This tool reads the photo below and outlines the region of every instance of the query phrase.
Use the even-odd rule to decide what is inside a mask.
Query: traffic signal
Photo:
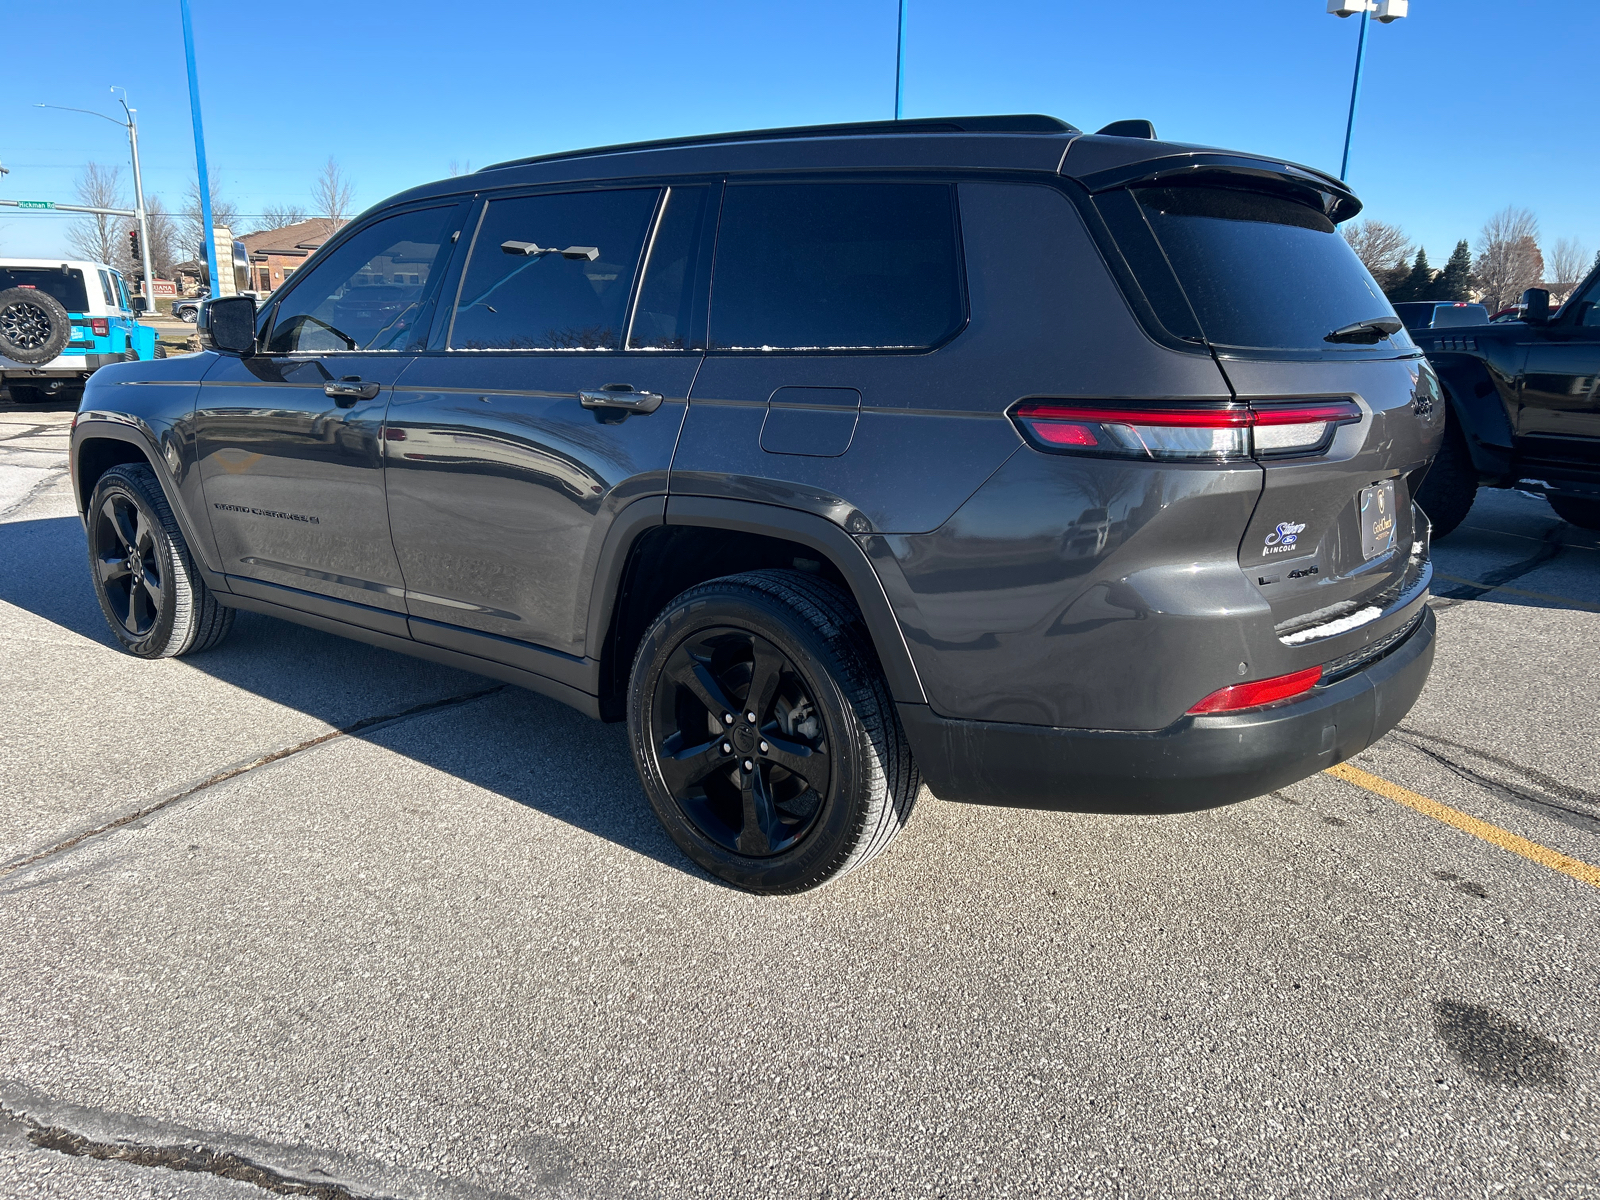
[[[130,258],[131,262],[137,264],[141,261],[139,230],[136,228],[129,230]]]

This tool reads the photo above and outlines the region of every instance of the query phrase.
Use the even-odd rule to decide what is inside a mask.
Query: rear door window
[[[669,189],[646,251],[643,277],[629,326],[628,349],[659,350],[704,349],[703,336],[704,312],[697,315],[709,266],[701,242],[713,189],[704,185],[674,185]]]
[[[938,183],[862,183],[757,183],[729,185],[724,196],[712,281],[711,339],[712,349],[753,351],[926,350],[944,342],[963,326],[965,314],[953,187]]]
[[[1141,187],[1133,192],[1135,203],[1102,202],[1101,207],[1135,273],[1166,328],[1182,337],[1197,326],[1200,338],[1220,347],[1296,351],[1371,352],[1371,347],[1333,344],[1325,340],[1331,332],[1359,322],[1396,315],[1388,299],[1325,214],[1295,199],[1261,192],[1206,186]],[[1409,338],[1402,332],[1389,339],[1393,347],[1411,348]],[[1177,277],[1178,290],[1161,276],[1164,268]],[[1141,252],[1152,234],[1158,253]]]
[[[631,289],[661,192],[657,187],[519,197],[489,201],[476,230],[457,300],[448,346],[458,350],[620,350]]]
[[[0,267],[0,292],[15,287],[33,288],[47,293],[59,301],[68,312],[81,314],[89,311],[89,300],[83,272],[76,268],[52,268]]]
[[[103,298],[108,309],[114,310],[119,307],[115,285],[113,284],[110,272],[102,269],[98,272]]]

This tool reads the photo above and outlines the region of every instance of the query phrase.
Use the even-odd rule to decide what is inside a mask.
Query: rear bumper
[[[922,773],[933,793],[945,800],[1073,811],[1184,811],[1213,807],[1265,794],[1359,753],[1399,723],[1420,695],[1434,658],[1435,617],[1426,606],[1414,631],[1378,661],[1301,699],[1243,713],[1183,718],[1166,729],[1147,733],[1097,731],[951,719],[938,716],[926,705],[902,704],[897,707]]]

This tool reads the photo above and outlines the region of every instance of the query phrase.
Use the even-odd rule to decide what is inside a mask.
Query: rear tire
[[[1550,495],[1546,497],[1553,511],[1563,520],[1578,527],[1590,530],[1600,530],[1600,500],[1563,496]]]
[[[739,888],[767,894],[797,893],[820,886],[862,865],[887,847],[908,819],[922,782],[875,655],[850,596],[829,582],[797,572],[766,569],[715,580],[688,590],[668,605],[643,639],[632,668],[628,710],[630,740],[644,791],[667,832],[686,854],[710,873]]]
[[[123,648],[133,655],[151,659],[195,654],[218,644],[233,626],[234,610],[220,605],[201,579],[192,556],[152,468],[143,464],[119,464],[108,469],[96,483],[87,509],[88,553],[92,582],[106,620]]]
[[[1416,501],[1432,522],[1432,536],[1434,540],[1442,539],[1456,529],[1466,517],[1473,503],[1478,486],[1478,475],[1464,437],[1453,415],[1447,422],[1444,439],[1438,454],[1416,495]]]

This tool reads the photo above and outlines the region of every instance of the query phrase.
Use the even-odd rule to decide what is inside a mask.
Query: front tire
[[[150,659],[185,655],[207,650],[221,641],[232,627],[235,611],[219,604],[204,583],[153,470],[145,464],[119,464],[108,469],[96,483],[87,510],[89,564],[92,581],[105,618],[122,647],[133,655]]]
[[[1560,518],[1569,523],[1588,530],[1600,530],[1600,500],[1596,500],[1577,497],[1550,495],[1546,497],[1552,509]]]
[[[1431,520],[1433,541],[1441,539],[1456,529],[1466,517],[1474,501],[1478,485],[1478,475],[1462,432],[1451,414],[1440,450],[1416,495],[1416,501]]]
[[[640,644],[630,679],[628,723],[634,758],[646,795],[667,832],[686,854],[710,873],[734,886],[765,894],[793,893],[815,888],[862,865],[887,847],[907,821],[920,786],[919,773],[861,620],[849,596],[831,583],[799,572],[762,570],[715,580],[684,592],[667,606]]]

